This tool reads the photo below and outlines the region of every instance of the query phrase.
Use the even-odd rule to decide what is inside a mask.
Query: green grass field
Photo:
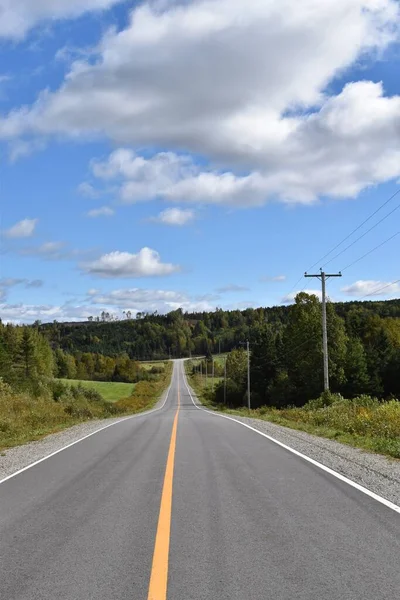
[[[64,383],[68,385],[76,385],[80,384],[85,387],[94,389],[101,394],[104,399],[110,402],[115,402],[121,399],[131,396],[136,385],[132,383],[113,382],[91,381],[86,380],[78,381],[80,380],[59,379]]]
[[[140,367],[141,367],[146,370],[150,370],[153,366],[160,367],[165,367],[165,363],[166,361],[161,360],[159,361],[140,361]]]

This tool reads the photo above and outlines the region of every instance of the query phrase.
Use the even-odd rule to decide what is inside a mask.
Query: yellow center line
[[[174,467],[176,444],[178,418],[180,406],[180,385],[178,376],[178,407],[174,419],[163,486],[159,516],[153,557],[148,596],[148,600],[166,600],[167,595],[170,536],[171,525],[172,499]]]

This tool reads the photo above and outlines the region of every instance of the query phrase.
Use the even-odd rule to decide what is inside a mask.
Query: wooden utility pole
[[[328,351],[327,325],[326,314],[326,280],[332,277],[341,277],[342,275],[340,271],[338,274],[327,274],[321,270],[320,274],[309,274],[305,273],[305,277],[312,277],[320,279],[322,286],[322,317],[323,339],[323,354],[324,376],[324,391],[329,391],[329,374]]]

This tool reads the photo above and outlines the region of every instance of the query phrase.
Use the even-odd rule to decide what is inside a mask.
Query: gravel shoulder
[[[381,455],[375,454],[331,440],[269,422],[260,419],[229,415],[236,420],[249,425],[330,468],[388,500],[400,506],[400,460],[392,459]],[[191,387],[192,396],[201,407],[201,404]]]
[[[0,481],[18,471],[38,461],[87,436],[96,432],[109,425],[114,424],[131,417],[127,416],[108,419],[99,419],[88,421],[75,425],[57,433],[48,435],[40,440],[28,443],[24,445],[2,450],[0,454]],[[149,413],[161,407],[167,395],[169,390],[167,389],[160,398],[152,409],[139,414]]]

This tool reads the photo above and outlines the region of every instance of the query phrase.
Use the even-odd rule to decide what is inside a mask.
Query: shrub
[[[343,397],[339,394],[332,393],[328,391],[329,392],[323,392],[319,398],[307,402],[303,408],[306,410],[315,410],[326,407],[343,400]]]

